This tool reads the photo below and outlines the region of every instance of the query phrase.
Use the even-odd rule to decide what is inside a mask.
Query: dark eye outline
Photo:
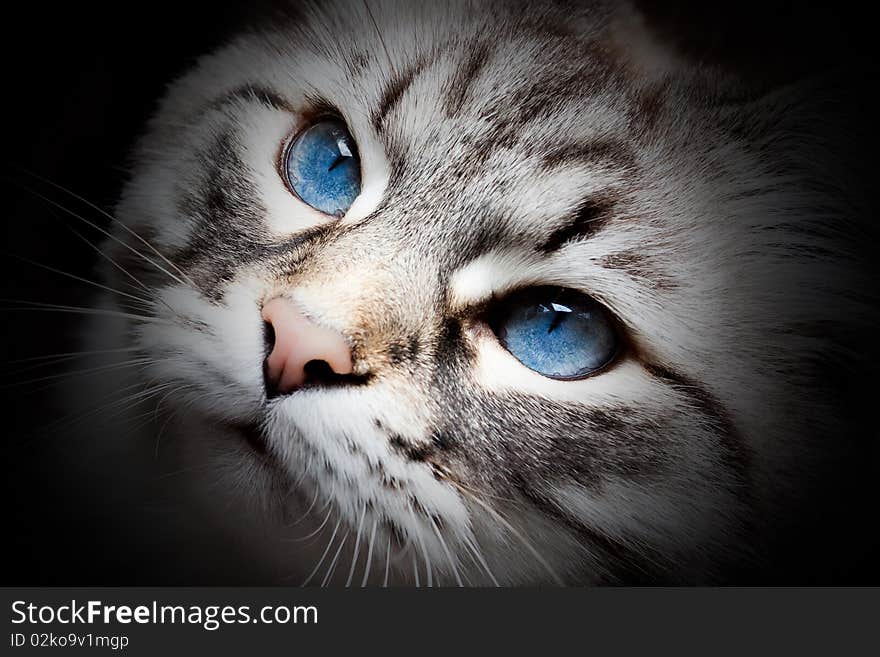
[[[536,285],[513,289],[502,296],[493,296],[486,304],[480,314],[483,321],[498,343],[503,348],[523,367],[545,378],[560,381],[576,381],[588,379],[608,371],[619,362],[627,351],[629,342],[618,318],[607,306],[591,295],[577,289],[558,286]],[[499,329],[502,322],[509,317],[511,304],[515,303],[518,298],[540,294],[541,290],[551,291],[555,290],[557,294],[572,293],[583,296],[598,307],[603,312],[614,335],[616,348],[602,365],[585,373],[568,376],[552,376],[533,369],[524,363],[508,349]]]
[[[350,137],[359,163],[359,176],[362,183],[363,179],[363,163],[357,141],[349,128],[348,123],[339,114],[328,111],[323,111],[308,118],[299,129],[290,134],[282,144],[276,163],[278,173],[286,189],[298,200],[311,209],[325,216],[341,218],[341,216],[326,213],[305,201],[295,190],[289,178],[287,165],[292,147],[305,132],[319,123],[326,121],[336,121],[342,124]]]

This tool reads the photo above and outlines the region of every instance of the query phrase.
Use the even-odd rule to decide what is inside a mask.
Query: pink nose
[[[303,315],[292,301],[279,297],[271,300],[262,307],[262,318],[272,326],[275,338],[266,365],[267,377],[280,393],[289,393],[305,384],[308,377],[307,364],[319,365],[326,370],[327,366],[336,375],[352,374],[352,365],[350,348],[344,337],[335,331],[315,324]]]

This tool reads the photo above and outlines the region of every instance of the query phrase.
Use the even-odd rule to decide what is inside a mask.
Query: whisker
[[[373,526],[370,537],[367,556],[365,569],[361,585],[361,587],[365,587],[367,584],[371,567],[374,543],[378,524],[378,515],[374,519]]]
[[[123,273],[139,287],[150,295],[153,292],[144,283],[110,256],[94,243],[72,227],[64,223],[64,227],[72,233],[89,247]]]
[[[341,552],[345,544],[350,533],[348,530],[343,537],[332,560],[324,579],[321,584],[321,587],[325,587],[330,580],[333,574]]]
[[[114,418],[121,414],[129,411],[140,402],[147,401],[172,387],[179,390],[181,386],[176,386],[171,382],[148,387],[140,391],[103,405],[88,414],[93,414],[96,412],[106,412],[118,406],[121,407],[117,412],[102,418],[107,421]],[[151,410],[130,419],[135,420],[150,414]],[[142,386],[139,382],[136,386]]]
[[[154,294],[152,290],[133,274],[80,233],[71,227],[65,225],[66,228],[116,268],[124,274],[149,295]],[[180,316],[178,312],[173,308],[161,297],[157,297],[157,300],[167,308],[175,315]]]
[[[53,421],[43,426],[43,431],[51,431],[56,429],[63,425],[68,426],[73,425],[92,414],[104,410],[105,407],[115,405],[126,400],[127,396],[112,400],[87,409],[75,410],[67,413]],[[143,383],[139,381],[138,382],[124,387],[115,391],[118,393],[123,393],[134,388],[143,388]]]
[[[426,570],[426,584],[429,588],[433,586],[433,575],[430,557],[420,531],[416,532],[416,539],[421,549],[424,558]],[[414,521],[417,523],[417,519],[414,511],[411,510],[411,514]],[[414,560],[415,558],[415,552],[414,554]]]
[[[472,555],[476,560],[476,561],[484,571],[488,575],[494,586],[499,587],[500,585],[486,562],[479,547],[474,541],[469,538],[465,538],[465,545],[470,551]]]
[[[137,347],[89,351],[87,350],[52,354],[47,354],[5,361],[7,366],[18,365],[27,365],[16,369],[4,369],[1,374],[5,377],[12,378],[24,373],[44,368],[59,366],[74,360],[88,356],[103,355],[118,353],[129,353],[138,351]]]
[[[20,183],[14,183],[22,189],[32,194],[46,203],[56,208],[85,223],[91,227],[127,249],[138,256],[144,261],[151,264],[158,270],[164,273],[172,279],[184,286],[189,287],[198,288],[186,282],[166,269],[144,254],[106,230],[72,210],[60,204],[27,186]]]
[[[482,507],[525,546],[529,551],[542,565],[556,582],[561,586],[565,585],[563,581],[550,566],[550,565],[531,543],[504,518],[496,511],[475,496],[471,495],[470,498]]]
[[[51,359],[45,359],[40,362],[33,363],[25,367],[12,370],[4,371],[2,375],[9,377],[13,377],[24,373],[29,372],[43,368],[59,366],[76,359],[76,356],[64,356]]]
[[[97,350],[90,350],[67,352],[51,354],[46,354],[6,361],[7,364],[17,364],[59,358],[71,358],[107,354],[120,353],[124,352],[137,351],[139,347],[125,347],[120,348]]]
[[[299,537],[287,540],[290,542],[302,542],[306,541],[320,533],[323,528],[326,524],[332,514],[333,508],[331,507],[328,512],[323,522],[319,526],[318,528],[309,534],[303,537]]]
[[[158,422],[162,404],[170,395],[179,393],[186,389],[195,387],[193,386],[179,386],[167,391],[157,403],[154,409],[149,414],[153,415],[153,420]],[[161,439],[165,431],[172,420],[176,416],[176,412],[172,412],[161,426],[157,434],[154,450],[155,457],[158,458],[159,454]]]
[[[151,243],[139,234],[106,210],[69,189],[40,175],[22,168],[22,171],[63,192],[76,199],[95,210],[119,226],[141,242],[155,253],[159,257],[163,259],[166,263],[177,271],[183,278],[187,280],[192,288],[198,289],[195,283],[174,263],[165,256]]]
[[[92,416],[119,407],[118,411],[108,415],[102,415],[102,421],[109,421],[127,412],[139,403],[144,402],[163,391],[168,384],[147,388],[130,395],[126,395],[95,406],[87,409],[69,412],[42,427],[43,434],[48,433],[49,437],[58,437],[57,428],[62,427],[68,430]],[[121,393],[132,388],[143,388],[144,384],[141,382],[117,390]],[[35,434],[21,444],[25,445],[36,439],[39,434]],[[126,422],[133,422],[144,415],[143,414],[129,418]],[[64,435],[70,435],[67,430]]]
[[[7,299],[0,299],[0,303],[11,303],[26,304],[22,306],[9,306],[0,308],[5,311],[40,311],[105,316],[128,319],[148,323],[156,323],[173,326],[173,323],[161,318],[105,309],[50,304],[25,300]]]
[[[305,519],[309,514],[317,501],[319,495],[320,489],[315,488],[315,493],[310,504],[304,513],[294,522],[287,526],[292,527],[297,525]]]
[[[308,457],[308,459],[305,466],[297,477],[297,478],[293,483],[291,487],[294,489],[298,488],[308,472],[310,471],[313,454],[310,450]],[[316,492],[317,494],[317,487]]]
[[[456,481],[455,486],[462,491],[466,491],[472,495],[479,495],[482,497],[487,498],[501,502],[515,509],[526,509],[526,505],[521,502],[509,497],[506,497],[482,491],[478,491],[474,489],[470,488]]]
[[[439,529],[433,517],[429,516],[429,519],[437,537],[448,559],[458,586],[461,587],[463,586],[456,563]]]
[[[156,476],[157,481],[194,472],[205,471],[211,471],[215,466],[211,463],[203,463],[182,468],[172,471],[163,473]]]
[[[31,265],[69,278],[104,290],[128,298],[132,299],[144,304],[148,307],[153,303],[150,300],[127,293],[108,286],[85,278],[32,260],[28,258],[7,252],[2,252],[6,255]]]
[[[463,568],[461,572],[461,576],[464,581],[464,586],[469,587],[473,587],[474,585],[467,573],[467,569]],[[476,564],[473,558],[470,559],[472,563]],[[459,563],[463,566],[464,565],[459,559]]]
[[[131,423],[138,420],[142,420],[141,422],[133,426],[131,430],[134,433],[147,426],[155,422],[154,415],[154,411],[152,409],[127,418],[127,422]],[[110,417],[118,416],[131,411],[126,411],[126,409],[122,409]],[[177,414],[181,409],[177,409],[171,413],[169,420]],[[158,458],[158,451],[156,455]],[[164,429],[164,424],[162,428]]]
[[[45,381],[60,379],[62,380],[79,376],[87,376],[91,374],[144,364],[154,361],[149,358],[140,358],[113,364],[101,366],[40,377],[13,383],[0,386],[0,390],[13,388],[17,387]]]
[[[356,539],[350,570],[345,586],[349,587],[351,584],[358,558],[361,539],[361,534],[363,522],[365,515],[367,506],[365,501],[362,510],[358,524]]]
[[[391,555],[391,535],[389,531],[389,533],[386,552],[384,577],[382,587],[385,588],[388,586],[389,580],[389,575]]]
[[[318,571],[329,551],[334,541],[340,525],[342,521],[341,515],[337,521],[330,539],[320,559],[314,569],[300,586],[304,587],[307,585]]]

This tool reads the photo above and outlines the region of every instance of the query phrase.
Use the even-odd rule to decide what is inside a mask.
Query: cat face
[[[653,55],[650,39],[612,7],[577,10],[460,4],[373,3],[334,3],[237,38],[172,86],[137,151],[135,171],[116,210],[122,223],[107,251],[149,288],[153,322],[131,321],[124,330],[152,360],[145,377],[178,384],[166,403],[180,409],[183,423],[174,440],[212,446],[201,455],[232,494],[259,497],[266,518],[299,504],[325,537],[308,557],[290,547],[288,558],[330,583],[338,559],[361,579],[443,583],[601,582],[655,579],[709,581],[745,552],[780,481],[790,484],[797,465],[785,445],[824,404],[778,372],[796,371],[804,353],[823,348],[786,330],[807,316],[803,285],[822,295],[822,266],[800,262],[817,233],[796,228],[808,195],[759,143],[768,138],[754,107],[735,99],[714,76]],[[351,376],[272,395],[263,365],[273,345],[261,315],[267,302],[281,297],[297,307],[312,323],[341,336],[350,350]],[[317,147],[348,158],[340,175],[310,160]],[[106,275],[121,289],[133,283],[110,267]],[[266,454],[247,451],[245,437],[255,438]],[[219,436],[226,432],[238,444],[223,450]],[[784,427],[776,414],[804,414]]]

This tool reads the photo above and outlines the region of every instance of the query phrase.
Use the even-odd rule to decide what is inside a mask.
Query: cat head
[[[651,579],[709,581],[758,543],[777,506],[800,484],[810,438],[832,412],[813,381],[816,361],[828,357],[829,344],[805,326],[838,318],[847,302],[839,276],[827,276],[843,257],[827,218],[785,128],[794,102],[790,90],[754,98],[717,71],[686,64],[654,43],[633,12],[601,4],[579,9],[482,3],[390,3],[325,3],[238,36],[172,85],[135,153],[133,173],[116,211],[120,223],[106,249],[119,266],[104,270],[115,287],[149,294],[149,320],[125,319],[125,334],[150,359],[144,377],[168,385],[164,402],[185,426],[172,440],[198,444],[211,478],[231,497],[250,497],[269,523],[282,527],[289,508],[304,508],[324,537],[309,557],[291,543],[278,552],[307,571],[345,555],[357,577],[449,583],[597,582]],[[318,347],[291,385],[265,365],[290,326],[265,310],[274,301],[344,352],[341,366]]]

